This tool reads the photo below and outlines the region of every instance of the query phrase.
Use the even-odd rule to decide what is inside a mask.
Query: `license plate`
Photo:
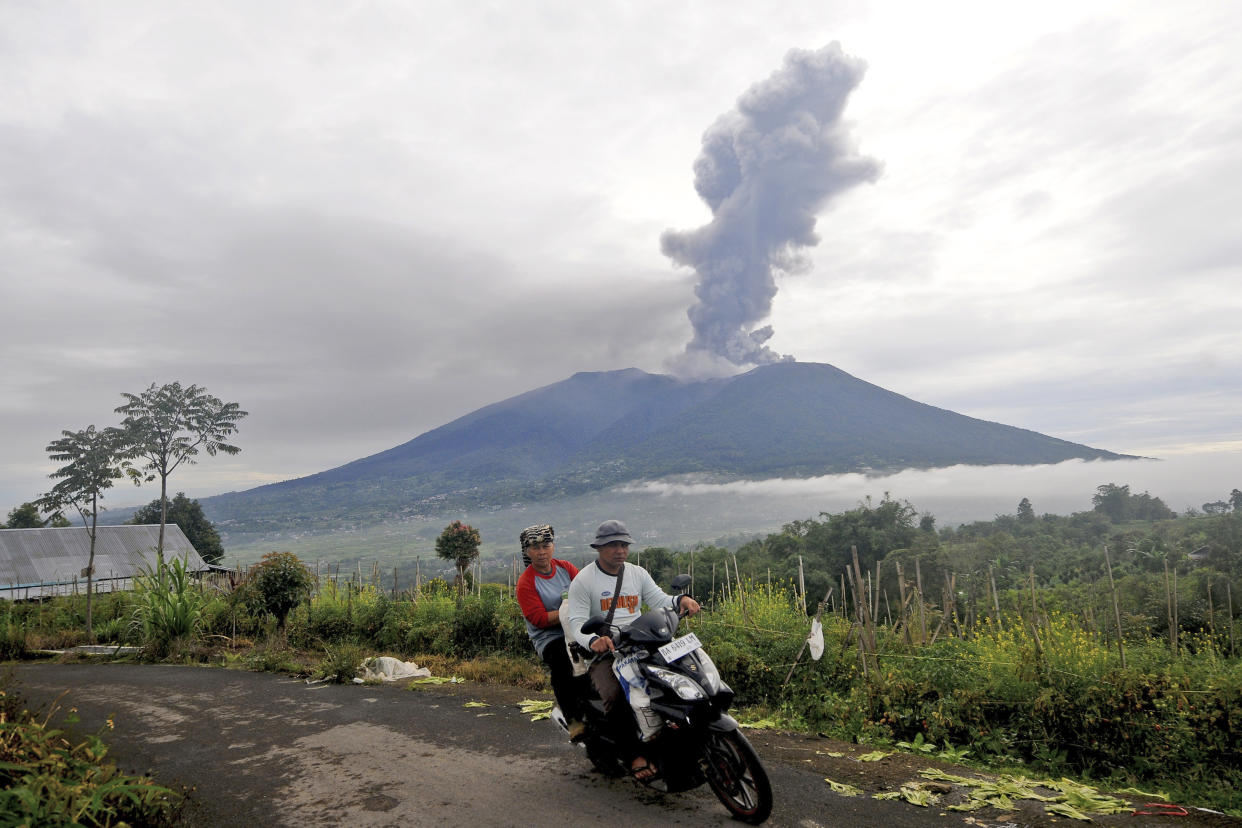
[[[670,663],[698,649],[702,646],[695,633],[691,632],[659,648],[659,652],[666,662]]]

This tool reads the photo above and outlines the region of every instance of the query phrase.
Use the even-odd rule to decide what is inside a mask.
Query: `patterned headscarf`
[[[544,543],[553,541],[555,535],[553,527],[547,524],[541,524],[528,527],[520,532],[519,539],[522,550],[522,558],[524,566],[529,566],[532,562],[525,550],[532,545],[540,545]]]

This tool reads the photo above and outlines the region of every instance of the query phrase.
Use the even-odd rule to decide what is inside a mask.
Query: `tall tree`
[[[159,386],[153,384],[141,394],[122,393],[127,402],[115,410],[125,417],[121,426],[136,454],[146,460],[147,481],[159,478],[161,511],[157,555],[162,565],[165,528],[167,521],[167,478],[183,463],[192,464],[201,450],[214,457],[219,452],[235,456],[241,449],[225,441],[236,432],[238,422],[248,414],[235,403],[225,403],[197,385],[182,387],[180,383],[174,382]]]
[[[125,477],[132,451],[128,446],[123,432],[115,427],[97,430],[93,424],[80,432],[62,431],[62,436],[46,447],[50,459],[66,464],[49,475],[58,481],[50,492],[40,498],[39,505],[46,511],[57,513],[70,506],[77,510],[87,527],[89,538],[88,564],[84,573],[87,579],[86,602],[86,631],[88,640],[93,640],[92,615],[93,577],[98,515],[104,491],[111,487],[114,481]]]
[[[443,559],[453,561],[457,571],[457,591],[459,600],[465,588],[465,574],[470,564],[478,557],[481,538],[478,530],[456,519],[445,528],[436,540],[435,548],[438,556]]]
[[[1093,510],[1103,514],[1115,523],[1121,523],[1130,516],[1130,502],[1131,494],[1129,485],[1119,485],[1110,483],[1098,486],[1096,494],[1092,496]]]
[[[9,511],[7,523],[3,528],[15,529],[22,528],[40,528],[44,526],[45,522],[37,505],[31,502],[26,502]]]
[[[138,509],[129,524],[144,524],[159,523],[162,512],[169,523],[174,523],[180,527],[193,547],[208,564],[218,564],[224,556],[224,550],[221,539],[213,524],[208,520],[198,500],[187,498],[184,492],[178,492],[172,500],[165,504],[157,498],[147,505]]]
[[[8,523],[0,527],[12,529],[23,528],[41,528],[45,527],[60,528],[66,528],[72,526],[71,522],[60,513],[53,513],[46,518],[42,516],[38,503],[32,502],[26,502],[11,510],[8,514]]]

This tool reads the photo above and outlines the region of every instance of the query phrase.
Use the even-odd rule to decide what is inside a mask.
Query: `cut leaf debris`
[[[876,762],[890,755],[890,752],[880,751],[875,751],[870,753],[864,754],[857,757],[859,761],[866,762]]]
[[[538,700],[526,699],[519,703],[519,707],[524,714],[532,714],[531,719],[532,722],[550,719],[550,712],[554,706],[554,702],[550,700]]]
[[[429,676],[413,680],[410,684],[427,684],[462,683],[464,680],[456,676],[451,677]]]
[[[490,707],[490,704],[483,702],[474,701],[470,701],[462,705],[466,708],[483,708]]]
[[[925,789],[917,783],[902,785],[899,793],[902,799],[912,804],[922,807],[929,807],[939,802],[939,796]]]
[[[1025,777],[1004,775],[992,781],[953,775],[934,768],[923,769],[921,775],[926,779],[951,783],[970,788],[966,802],[949,806],[947,810],[968,811],[987,806],[1004,811],[1012,810],[1018,800],[1033,800],[1043,802],[1047,813],[1090,822],[1092,815],[1123,813],[1131,808],[1124,800],[1102,794],[1092,787],[1064,778],[1058,781],[1029,779]],[[1054,794],[1041,793],[1039,789],[1054,791]]]
[[[825,778],[825,781],[834,792],[847,796],[858,796],[862,794],[862,790],[855,786],[844,783],[837,782],[829,778]]]

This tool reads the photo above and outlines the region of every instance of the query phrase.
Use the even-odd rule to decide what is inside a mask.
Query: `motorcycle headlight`
[[[681,674],[662,667],[652,665],[647,668],[651,675],[667,685],[683,700],[700,700],[708,697],[703,689],[693,680]]]

